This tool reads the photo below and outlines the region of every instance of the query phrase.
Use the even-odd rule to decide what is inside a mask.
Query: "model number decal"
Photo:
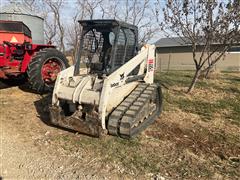
[[[148,59],[148,71],[150,72],[154,70],[154,60],[152,59]]]
[[[114,87],[119,86],[119,82],[115,83],[113,83],[112,82],[111,87]]]

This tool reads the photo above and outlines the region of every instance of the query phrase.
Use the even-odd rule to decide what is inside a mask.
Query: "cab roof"
[[[114,19],[96,19],[94,20],[79,20],[78,22],[83,26],[96,26],[94,27],[101,26],[108,26],[110,27],[119,26],[137,31],[137,26],[121,21],[118,21]]]

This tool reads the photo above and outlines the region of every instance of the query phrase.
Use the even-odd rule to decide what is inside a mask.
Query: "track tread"
[[[150,84],[140,83],[132,92],[112,113],[109,117],[108,124],[108,128],[109,134],[122,137],[128,139],[135,136],[144,129],[155,120],[156,116],[160,114],[162,99],[161,93],[156,93],[160,87],[155,84],[148,85]],[[154,106],[157,107],[154,113],[149,113]],[[119,110],[120,106],[122,109],[121,113],[116,114]],[[157,98],[158,102],[154,99]],[[125,107],[124,110],[122,107]]]

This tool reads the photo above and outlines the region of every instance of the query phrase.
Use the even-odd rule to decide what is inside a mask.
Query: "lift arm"
[[[113,89],[123,85],[125,84],[129,74],[138,66],[140,65],[140,67],[138,75],[144,75],[145,73],[144,81],[147,83],[152,84],[154,79],[155,58],[155,46],[153,45],[145,45],[142,49],[139,54],[134,57],[125,64],[119,68],[111,74],[105,78],[101,95],[100,99],[99,110],[99,119],[101,120],[101,124],[103,129],[106,129],[105,119],[107,114],[106,115],[106,111],[110,98],[112,94]],[[146,65],[147,65],[147,71],[148,72],[144,73]]]

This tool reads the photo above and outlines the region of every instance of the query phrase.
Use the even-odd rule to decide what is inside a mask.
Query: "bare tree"
[[[103,0],[78,0],[78,4],[85,9],[85,14],[89,19],[93,19],[96,12],[97,10],[99,13],[100,9],[103,10],[102,7],[103,9],[103,3],[102,5]],[[105,13],[105,11],[101,11],[104,13]]]
[[[49,8],[51,13],[53,13],[53,28],[50,27],[52,27],[51,24],[47,23],[46,22],[47,28],[48,28],[50,33],[49,37],[50,39],[53,38],[54,34],[54,33],[58,33],[59,37],[59,48],[64,54],[65,52],[65,44],[64,40],[65,30],[62,22],[61,15],[61,11],[64,4],[64,1],[62,0],[53,0],[55,1],[49,0],[43,0],[43,2],[47,4]]]
[[[45,38],[47,42],[52,43],[54,42],[54,38],[56,37],[57,31],[57,19],[55,18],[51,18],[55,16],[53,15],[52,17],[52,12],[45,11],[47,12],[43,12],[44,22],[44,27],[45,25],[44,30]]]
[[[201,72],[208,72],[224,55],[233,44],[234,42],[239,41],[240,4],[239,0],[230,0],[227,2],[223,1],[205,0],[183,0],[185,1],[177,0],[167,0],[166,7],[163,9],[164,17],[163,23],[160,19],[159,12],[159,8],[156,8],[155,14],[160,27],[162,27],[164,31],[167,35],[176,35],[181,38],[182,42],[186,44],[191,44],[192,53],[193,59],[195,66],[195,73],[187,92],[192,92]],[[201,53],[199,57],[197,56],[197,52]],[[160,0],[158,0],[158,5],[160,5]]]
[[[45,26],[44,31],[46,39],[58,45],[60,50],[65,51],[65,49],[69,47],[72,48],[73,44],[76,45],[75,40],[76,34],[76,30],[78,30],[78,25],[77,20],[84,19],[82,18],[89,19],[97,18],[104,19],[104,18],[121,20],[126,22],[131,23],[139,27],[139,42],[145,43],[155,35],[157,31],[155,24],[152,19],[152,13],[153,3],[151,3],[151,0],[104,0],[76,0],[75,2],[78,8],[78,12],[73,13],[72,22],[68,23],[68,25],[64,25],[64,13],[66,13],[63,8],[67,6],[68,2],[61,0],[20,0],[23,4],[29,8],[34,11],[40,12],[43,18],[45,19],[44,24]]]
[[[108,18],[115,19],[120,19],[118,13],[119,15],[119,8],[120,0],[110,0],[106,3],[104,0],[103,3],[101,3],[104,9],[105,9],[105,13]]]
[[[23,4],[29,9],[32,11],[36,11],[37,7],[37,1],[35,0],[22,0],[22,4]]]
[[[154,21],[150,18],[152,18],[152,11],[154,4],[149,0],[128,0],[122,1],[110,0],[105,7],[106,15],[107,13],[108,17],[127,22],[135,25],[138,26],[139,32],[139,42],[141,43],[145,43],[153,37],[159,28],[156,27]]]
[[[70,24],[66,27],[67,31],[67,35],[66,39],[68,47],[71,52],[71,55],[74,62],[74,57],[77,49],[78,43],[80,33],[81,29],[80,31],[80,26],[78,22],[79,13],[77,12],[72,19],[72,23]]]
[[[73,17],[72,19],[72,23],[67,27],[67,40],[69,47],[72,51],[72,57],[73,61],[75,61],[74,59],[77,52],[78,47],[80,38],[80,35],[82,31],[82,27],[80,25],[78,21],[81,20],[82,20],[87,16],[84,6],[85,8],[85,3],[81,3],[83,2],[79,0],[77,3],[78,9],[80,9],[80,11],[77,11]]]

